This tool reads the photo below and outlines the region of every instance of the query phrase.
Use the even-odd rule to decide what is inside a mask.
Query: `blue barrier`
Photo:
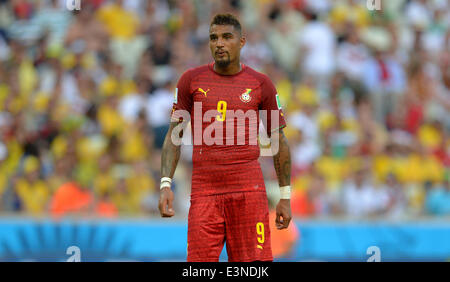
[[[442,222],[391,223],[383,222],[349,223],[323,222],[325,223],[309,222],[298,223],[301,233],[300,241],[291,258],[297,260],[351,261],[367,261],[371,254],[368,249],[373,246],[379,248],[381,261],[448,261],[450,257],[450,222]]]
[[[185,221],[169,220],[117,220],[111,221],[67,219],[59,221],[23,219],[0,219],[0,261],[66,261],[71,256],[65,252],[71,245],[79,248],[81,261],[184,261],[186,257],[187,225]],[[332,222],[296,221],[301,235],[291,254],[278,261],[367,261],[371,254],[367,252],[369,247],[374,246],[380,249],[380,261],[448,261],[450,257],[450,221],[405,223],[369,222],[364,223],[348,222]],[[220,260],[227,261],[225,247]]]

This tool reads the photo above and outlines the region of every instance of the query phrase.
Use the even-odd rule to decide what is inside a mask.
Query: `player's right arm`
[[[171,116],[171,122],[163,144],[161,160],[161,174],[160,197],[158,205],[159,210],[162,217],[172,217],[175,213],[173,208],[174,194],[171,188],[172,179],[180,157],[182,136],[188,120],[190,119],[189,114],[192,107],[192,95],[190,87],[191,76],[191,72],[188,71],[181,76],[178,82],[175,92],[173,110]]]
[[[172,133],[175,127],[181,123],[179,122],[171,122],[166,136],[163,145],[162,149],[161,164],[161,173],[162,179],[167,178],[172,179],[180,157],[181,145],[178,145],[172,141]],[[173,209],[173,205],[174,195],[170,185],[161,189],[160,191],[159,210],[162,217],[172,217],[175,213]],[[180,131],[179,138],[182,138],[183,132],[184,131]]]

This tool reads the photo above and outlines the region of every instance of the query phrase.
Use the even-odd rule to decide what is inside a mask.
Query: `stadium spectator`
[[[300,62],[301,64],[302,75],[310,77],[314,80],[315,86],[319,87],[320,90],[327,89],[328,82],[335,68],[335,45],[336,41],[334,32],[326,22],[320,20],[318,14],[312,10],[307,13],[308,21],[302,29],[299,35],[297,44],[302,51]]]
[[[24,159],[23,164],[24,176],[16,180],[14,189],[18,196],[20,201],[21,207],[21,211],[32,214],[42,214],[47,208],[48,199],[50,195],[48,184],[41,178],[40,171],[40,163],[38,158],[34,156],[28,156]]]
[[[58,0],[51,0],[49,4],[45,6],[42,1],[38,4],[43,6],[38,8],[34,17],[34,24],[39,26],[42,31],[49,33],[49,45],[58,45],[62,44],[64,39],[66,35],[66,31],[69,25],[70,21],[70,16],[69,11],[60,8],[60,4]]]
[[[408,200],[404,191],[404,186],[398,182],[397,178],[393,174],[389,174],[386,179],[384,185],[385,187],[381,188],[386,191],[389,195],[389,201],[386,212],[386,216],[391,219],[403,219],[407,217],[408,207]]]
[[[337,50],[336,59],[337,69],[343,72],[348,79],[354,83],[358,83],[359,84],[363,82],[364,74],[364,66],[370,57],[370,52],[366,45],[361,42],[360,37],[359,31],[354,24],[348,24],[343,41],[338,45]]]
[[[164,137],[168,130],[167,118],[170,114],[172,107],[174,98],[172,97],[174,96],[173,92],[174,88],[172,83],[168,82],[164,84],[164,86],[159,88],[152,93],[148,98],[146,102],[146,110],[145,108],[148,123],[152,127],[153,133],[155,137],[155,147],[159,149],[163,147]]]
[[[87,191],[81,188],[77,183],[73,182],[67,182],[60,186],[55,192],[51,200],[50,205],[50,209],[51,214],[55,217],[60,217],[67,214],[71,214],[75,213],[88,215],[92,208],[92,195]]]
[[[342,191],[342,206],[346,215],[359,218],[374,216],[379,213],[382,214],[387,208],[389,197],[386,190],[380,190],[375,187],[368,174],[368,168],[358,168],[353,173],[350,179],[343,184]]]
[[[364,85],[370,93],[371,102],[374,108],[374,113],[377,121],[385,125],[389,117],[395,110],[398,102],[406,86],[406,77],[404,69],[397,58],[391,54],[390,50],[392,47],[392,34],[385,29],[380,27],[373,27],[373,29],[364,33],[363,37],[369,47],[373,55],[364,66],[363,73],[365,74],[363,80]]]
[[[2,1],[0,8],[0,197],[2,212],[53,213],[52,206],[67,183],[78,183],[91,198],[90,212],[113,216],[132,213],[153,213],[151,206],[158,193],[154,188],[154,179],[158,174],[161,142],[175,89],[173,84],[186,69],[210,62],[205,33],[212,14],[230,11],[239,16],[246,26],[247,45],[243,48],[241,59],[269,76],[276,86],[288,123],[286,131],[293,157],[293,183],[298,202],[291,208],[304,216],[335,216],[358,208],[354,200],[343,202],[342,211],[334,206],[343,192],[350,199],[362,194],[355,186],[350,175],[361,160],[367,160],[371,168],[363,174],[374,183],[367,184],[369,213],[396,218],[419,215],[437,215],[448,200],[444,191],[445,176],[450,169],[450,27],[450,6],[448,1],[383,1],[382,11],[369,11],[363,1],[346,0],[332,1],[197,1],[83,0],[81,11],[68,12],[63,1]],[[189,154],[193,148],[184,144],[176,190],[178,202],[183,204],[190,193],[182,191],[192,165]],[[118,178],[115,172],[116,165],[123,165],[139,175]],[[266,182],[275,179],[273,170],[268,171]]]
[[[107,1],[106,5],[101,5],[97,11],[96,16],[106,27],[108,32],[113,38],[118,39],[132,39],[136,34],[138,30],[139,24],[139,19],[138,15],[131,10],[125,9],[123,0],[115,0],[113,1]]]
[[[75,12],[75,16],[67,30],[64,45],[66,48],[78,44],[83,44],[88,52],[106,52],[108,45],[109,35],[105,26],[100,20],[94,17],[95,9],[93,5],[89,2],[83,4],[83,8],[79,12]],[[101,53],[97,54],[101,56]]]

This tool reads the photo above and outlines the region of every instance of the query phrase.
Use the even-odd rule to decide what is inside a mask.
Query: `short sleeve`
[[[262,96],[261,104],[259,109],[263,111],[261,117],[263,124],[267,131],[268,136],[270,137],[272,132],[284,128],[286,124],[280,101],[275,87],[269,78],[265,76],[263,82],[261,86]]]
[[[179,111],[184,111],[191,112],[192,104],[192,95],[190,87],[191,81],[191,76],[189,71],[183,74],[180,78],[177,84],[174,95],[173,107],[171,117],[171,121],[178,120],[182,121],[182,117]]]

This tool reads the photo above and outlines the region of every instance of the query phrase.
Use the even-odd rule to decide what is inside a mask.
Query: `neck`
[[[225,75],[233,75],[240,72],[242,68],[241,64],[239,61],[236,63],[231,63],[227,66],[226,67],[222,67],[218,66],[215,62],[214,67],[214,71],[220,74]]]

